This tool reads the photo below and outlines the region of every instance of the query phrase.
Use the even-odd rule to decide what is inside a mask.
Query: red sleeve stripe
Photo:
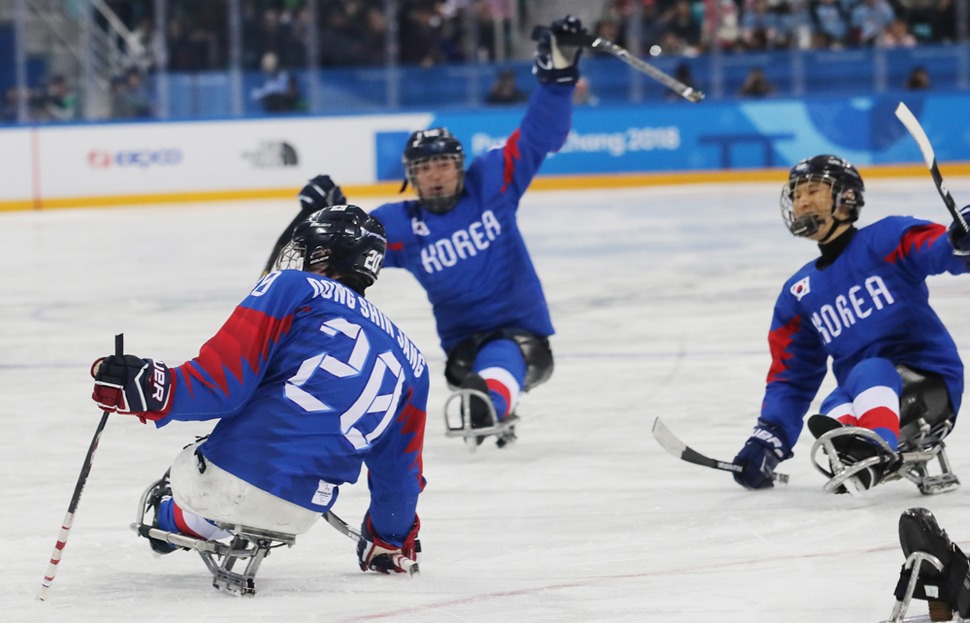
[[[515,165],[515,160],[521,160],[521,153],[519,147],[520,130],[516,129],[508,138],[503,150],[504,160],[503,183],[501,188],[501,192],[505,192],[508,184],[512,182],[514,177]]]
[[[801,316],[795,316],[785,325],[769,332],[769,345],[772,358],[772,364],[769,370],[766,383],[771,383],[780,379],[782,374],[788,369],[786,361],[792,357],[792,353],[786,352],[786,350],[793,340],[793,336],[799,329],[801,320]]]
[[[419,409],[412,404],[409,396],[405,407],[398,418],[402,423],[401,432],[412,436],[405,450],[407,454],[417,454],[410,467],[417,467],[417,477],[420,489],[424,490],[423,467],[423,443],[425,434],[426,412]]]
[[[930,245],[946,232],[946,228],[942,225],[936,223],[912,227],[904,233],[896,249],[885,257],[885,261],[889,263],[894,263],[908,256],[914,251]]]
[[[290,330],[293,318],[292,314],[279,320],[262,312],[238,306],[217,334],[203,345],[198,356],[193,361],[178,367],[191,393],[191,377],[210,388],[213,381],[224,393],[228,393],[227,369],[238,382],[242,382],[244,362],[256,374],[267,358],[271,346]],[[207,381],[199,369],[211,376],[212,382]]]

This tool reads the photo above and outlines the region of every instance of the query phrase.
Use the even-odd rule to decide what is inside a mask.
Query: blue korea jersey
[[[473,161],[466,173],[464,190],[457,205],[445,214],[435,214],[428,211],[416,200],[385,204],[372,212],[386,228],[388,243],[385,267],[405,268],[414,275],[424,288],[432,305],[442,349],[447,352],[470,335],[502,328],[523,329],[542,336],[552,335],[553,328],[542,288],[516,221],[519,202],[548,153],[557,150],[564,144],[571,125],[572,86],[539,84],[533,94],[520,127],[509,136],[504,146],[487,151]]]
[[[801,431],[803,419],[825,376],[828,356],[832,358],[832,371],[840,386],[853,367],[865,358],[879,357],[923,371],[940,374],[945,380],[954,410],[959,410],[964,386],[963,365],[951,336],[929,304],[926,276],[944,273],[961,274],[968,268],[954,253],[944,226],[908,217],[888,217],[857,231],[843,252],[828,266],[819,270],[814,260],[800,269],[785,284],[775,306],[769,337],[772,360],[760,419],[782,429],[793,446]]]
[[[171,411],[156,424],[161,427],[172,421],[220,419],[200,448],[203,455],[218,466],[257,487],[300,506],[323,513],[332,506],[340,484],[357,482],[363,462],[368,467],[371,496],[371,517],[376,530],[388,540],[407,533],[414,518],[418,495],[424,486],[422,454],[429,380],[425,359],[411,340],[371,303],[348,288],[324,276],[291,269],[266,275],[237,307],[216,335],[205,343],[197,357],[174,369],[174,384]]]

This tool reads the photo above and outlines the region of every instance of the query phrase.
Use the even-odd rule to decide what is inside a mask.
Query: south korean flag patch
[[[810,286],[809,277],[806,276],[791,286],[790,291],[793,296],[799,301],[810,292]]]

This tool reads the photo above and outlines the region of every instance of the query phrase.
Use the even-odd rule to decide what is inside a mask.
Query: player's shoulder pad
[[[403,222],[408,220],[408,216],[411,211],[408,205],[412,201],[406,200],[405,201],[391,202],[385,203],[370,211],[369,214],[375,218],[377,218],[388,232],[396,227],[399,222]]]
[[[932,221],[910,216],[898,216],[885,217],[859,230],[858,237],[865,241],[868,246],[878,253],[887,248],[894,248],[908,231],[914,228],[938,225]]]

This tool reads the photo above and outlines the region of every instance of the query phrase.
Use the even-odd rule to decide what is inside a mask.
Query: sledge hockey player
[[[785,283],[775,305],[768,338],[772,359],[758,425],[734,460],[744,468],[733,476],[738,483],[753,490],[772,486],[776,464],[793,456],[792,449],[802,429],[803,419],[824,378],[828,357],[838,386],[821,403],[821,413],[810,418],[807,425],[817,440],[812,451],[815,466],[830,478],[824,490],[839,493],[864,491],[886,480],[906,476],[927,494],[956,488],[958,481],[949,468],[942,442],[953,426],[963,393],[963,365],[951,336],[928,302],[927,276],[944,273],[961,274],[970,268],[970,237],[956,225],[949,227],[905,216],[891,216],[859,229],[854,224],[864,203],[864,183],[855,167],[838,156],[820,155],[803,160],[791,169],[780,200],[783,219],[793,235],[817,242],[821,256],[802,267]],[[926,463],[938,458],[943,474],[930,477]],[[828,466],[814,456],[822,449]]]
[[[904,511],[900,517],[898,530],[901,548],[906,559],[900,571],[900,577],[894,592],[896,602],[889,623],[907,621],[928,620],[921,617],[906,618],[906,614],[912,599],[927,600],[929,609],[929,621],[966,621],[970,616],[970,562],[962,550],[952,542],[930,511],[924,508],[915,507]]]
[[[318,175],[308,182],[303,188],[298,196],[300,204],[300,211],[282,232],[274,245],[264,268],[262,276],[267,275],[275,269],[277,260],[282,249],[291,239],[295,226],[308,218],[311,214],[324,208],[336,205],[344,205],[348,202],[340,187],[336,185],[328,175]]]
[[[420,524],[415,507],[425,483],[422,473],[422,451],[429,381],[425,359],[406,335],[363,296],[381,269],[387,238],[380,222],[355,205],[337,205],[315,212],[297,226],[277,262],[278,270],[262,278],[195,358],[173,369],[158,360],[131,355],[102,357],[93,363],[94,401],[106,411],[135,415],[160,427],[174,421],[219,420],[206,438],[185,448],[175,459],[168,473],[143,495],[143,526],[135,527],[157,553],[164,554],[195,540],[203,542],[239,535],[290,544],[334,505],[340,485],[357,482],[363,462],[367,467],[371,502],[362,522],[357,551],[360,568],[384,573],[411,571]],[[245,592],[252,576],[233,578],[226,590]]]
[[[463,436],[473,449],[487,435],[496,435],[499,447],[514,439],[515,406],[521,394],[548,380],[553,372],[553,358],[548,339],[554,332],[542,288],[516,220],[520,200],[548,153],[561,148],[571,127],[572,94],[579,75],[578,63],[581,49],[557,44],[557,36],[586,33],[579,19],[569,16],[555,21],[537,45],[533,72],[539,81],[520,126],[507,139],[505,145],[482,154],[465,170],[464,146],[449,130],[440,127],[411,133],[402,155],[407,179],[417,195],[416,199],[384,204],[371,213],[383,223],[389,237],[385,266],[408,269],[425,289],[432,305],[441,346],[447,356],[445,378],[461,402],[460,417],[450,419],[446,408],[449,436]],[[343,196],[327,176],[318,176],[301,193],[302,205],[325,205],[333,194]],[[316,203],[305,200],[315,196]]]

